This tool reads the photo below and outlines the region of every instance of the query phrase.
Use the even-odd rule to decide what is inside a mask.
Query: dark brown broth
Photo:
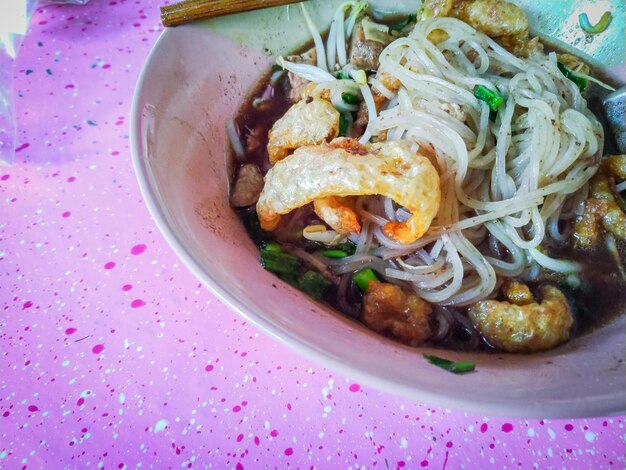
[[[582,266],[581,285],[579,289],[573,289],[561,284],[562,289],[567,295],[575,315],[574,334],[581,335],[586,334],[609,323],[620,315],[624,313],[626,306],[626,283],[619,270],[615,260],[609,251],[604,247],[600,248],[601,244],[593,251],[580,252],[568,245],[553,249],[550,254],[555,257],[575,260]],[[622,246],[619,252],[623,264],[625,262],[624,251]]]
[[[245,149],[247,150],[247,142],[255,136],[260,139],[260,143],[256,150],[246,152],[246,163],[255,163],[264,174],[270,166],[267,150],[268,133],[274,122],[284,115],[291,104],[289,100],[286,77],[281,78],[274,88],[272,99],[257,107],[253,106],[254,99],[261,97],[264,91],[269,84],[272,73],[271,69],[264,74],[248,96],[236,115],[235,122],[241,134],[241,139]]]

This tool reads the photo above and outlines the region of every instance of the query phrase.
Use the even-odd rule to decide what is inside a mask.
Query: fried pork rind
[[[335,140],[329,144],[301,147],[290,156],[276,163],[266,175],[264,187],[256,207],[262,229],[275,230],[282,216],[301,206],[321,198],[332,196],[382,195],[390,198],[411,212],[411,217],[405,222],[390,222],[383,227],[384,232],[398,243],[410,243],[420,238],[426,231],[437,213],[441,196],[440,192],[439,175],[429,159],[412,150],[410,142],[392,141],[362,145],[352,139],[341,138]]]
[[[506,301],[486,300],[479,301],[470,307],[468,311],[469,316],[476,328],[489,344],[502,351],[521,353],[525,353],[549,350],[568,340],[573,322],[573,317],[565,295],[556,287],[549,285],[544,285],[538,290],[541,301],[523,305],[512,304]]]
[[[497,41],[501,45],[518,56],[527,57],[537,51],[543,51],[543,44],[536,38],[531,38],[528,31],[528,22],[524,11],[513,3],[502,0],[425,0],[423,4],[423,18],[429,18],[439,16],[446,16],[458,18]],[[430,38],[435,44],[446,39],[435,31]]]
[[[430,305],[414,293],[405,291],[398,286],[377,281],[370,281],[363,301],[363,321],[367,327],[379,333],[385,333],[402,342],[416,346],[427,340],[431,335],[431,330],[429,324],[430,317],[433,311]]]
[[[343,197],[331,196],[314,200],[314,211],[324,222],[341,235],[346,235],[350,233],[359,233],[361,226],[358,216],[355,211],[355,198],[351,196]]]
[[[307,99],[299,101],[287,110],[284,116],[276,121],[269,132],[267,148],[270,162],[273,164],[286,157],[296,149],[303,146],[320,144],[331,140],[339,134],[339,113],[329,101],[316,97],[308,97]]]
[[[615,187],[616,183],[626,180],[626,155],[609,155],[603,159],[599,170],[589,181],[590,196],[585,202],[585,209],[574,225],[572,234],[575,244],[578,248],[590,248],[596,245],[600,238],[602,228],[619,240],[626,241],[626,214],[624,210],[625,204]]]

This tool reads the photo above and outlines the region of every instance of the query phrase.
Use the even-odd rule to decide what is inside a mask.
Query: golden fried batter
[[[414,293],[408,293],[396,285],[375,281],[370,281],[363,301],[363,322],[371,329],[379,333],[385,333],[405,343],[413,345],[419,345],[429,338],[431,334],[429,319],[432,312],[432,307]]]
[[[469,316],[476,328],[489,344],[503,351],[523,353],[547,350],[553,348],[569,339],[573,318],[568,302],[563,293],[555,287],[549,285],[541,286],[539,291],[541,302],[524,305],[515,305],[506,301],[486,300],[479,301],[470,307],[468,311]]]
[[[275,230],[282,215],[315,200],[331,196],[383,195],[392,199],[412,213],[407,222],[390,222],[382,228],[388,236],[400,243],[412,243],[425,233],[438,211],[441,195],[438,172],[428,158],[411,150],[411,143],[403,141],[391,141],[362,145],[353,139],[341,138],[327,144],[299,148],[291,155],[275,164],[266,175],[264,187],[256,207],[261,227],[266,230]]]

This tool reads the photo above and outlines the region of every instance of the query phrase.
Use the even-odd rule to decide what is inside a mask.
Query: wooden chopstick
[[[174,26],[195,20],[215,17],[259,9],[296,3],[302,0],[186,0],[181,2],[161,7],[161,21],[164,26]]]

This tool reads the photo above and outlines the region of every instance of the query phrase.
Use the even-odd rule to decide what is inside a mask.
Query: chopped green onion
[[[355,105],[360,103],[361,102],[361,98],[357,95],[349,92],[343,92],[341,95],[343,101],[348,104],[353,104]]]
[[[564,64],[558,61],[557,65],[559,69],[563,74],[567,78],[575,83],[580,90],[581,91],[585,91],[587,87],[588,83],[586,79],[575,74]]]
[[[271,68],[272,72],[282,71],[284,70],[282,66],[277,64],[273,64]]]
[[[261,257],[261,265],[267,270],[279,274],[291,276],[295,275],[299,271],[301,264],[299,258],[293,255],[284,252],[283,248],[277,242],[266,242],[261,247],[260,253]]]
[[[500,95],[484,86],[485,85],[478,85],[474,91],[474,96],[478,99],[488,104],[491,111],[496,112],[501,105],[504,104],[504,99]]]
[[[338,134],[341,138],[347,136],[348,122],[344,114],[340,112],[339,121],[339,125]]]
[[[411,14],[407,16],[407,17],[404,21],[393,24],[389,26],[389,31],[390,33],[394,31],[400,32],[401,31],[405,29],[409,24],[416,23],[417,21],[417,15],[413,14]]]
[[[583,13],[579,15],[579,24],[583,30],[590,34],[597,34],[602,32],[606,30],[612,20],[612,15],[610,11],[606,11],[601,17],[599,21],[594,25],[591,24],[589,19],[587,13]]]
[[[338,71],[336,75],[336,78],[340,80],[352,80],[352,77],[342,71]]]
[[[344,258],[348,256],[348,255],[345,251],[338,249],[326,249],[324,250],[320,250],[320,254],[321,254],[326,257],[331,258]]]
[[[357,285],[362,291],[366,291],[370,281],[378,281],[378,278],[372,269],[368,267],[369,268],[364,268],[360,270],[353,274],[353,279]]]
[[[435,14],[432,7],[424,7],[424,5],[422,5],[418,11],[418,16],[420,21],[424,21],[429,19],[432,18]]]
[[[332,283],[320,273],[313,271],[308,271],[298,280],[297,287],[315,300],[320,300]]]
[[[319,250],[319,253],[326,257],[333,258],[343,258],[351,255],[355,253],[356,249],[356,245],[350,242],[346,242],[336,246],[332,248]]]
[[[265,242],[261,248],[261,251],[265,253],[273,253],[275,254],[280,253],[284,253],[284,252],[280,244],[276,242]]]
[[[470,372],[475,370],[475,363],[467,361],[463,362],[454,362],[437,356],[431,355],[423,354],[423,357],[430,363],[451,372],[456,373],[463,373]]]

